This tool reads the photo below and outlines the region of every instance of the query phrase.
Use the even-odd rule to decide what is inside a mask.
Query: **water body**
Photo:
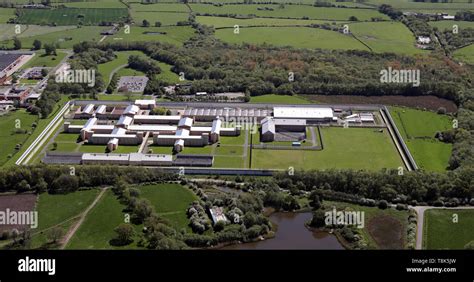
[[[222,249],[235,250],[281,250],[292,249],[315,250],[319,249],[334,250],[341,250],[345,248],[340,244],[335,235],[324,232],[311,231],[306,228],[304,224],[312,219],[312,214],[308,212],[306,213],[275,213],[270,216],[271,223],[279,225],[274,238],[262,241],[227,246]]]

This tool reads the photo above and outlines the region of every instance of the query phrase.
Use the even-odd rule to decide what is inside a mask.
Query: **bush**
[[[406,210],[408,209],[407,205],[403,204],[397,204],[396,207],[396,209],[401,211],[402,210]]]
[[[446,108],[442,107],[440,107],[437,109],[437,113],[440,114],[446,114],[447,111]]]
[[[378,207],[381,209],[387,209],[388,207],[388,202],[385,200],[381,200],[380,202],[379,200]]]

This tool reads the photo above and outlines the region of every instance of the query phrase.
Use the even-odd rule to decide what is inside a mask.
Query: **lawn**
[[[391,107],[390,110],[393,118],[398,129],[415,160],[417,164],[420,168],[432,171],[445,171],[451,154],[452,145],[439,141],[434,138],[436,132],[450,129],[452,121],[450,117],[446,115],[439,115],[433,112],[419,110],[407,108],[395,107]]]
[[[198,200],[197,196],[189,189],[178,184],[159,184],[153,185],[139,187],[140,191],[140,197],[148,199],[154,206],[157,213],[164,218],[169,220],[172,225],[178,230],[185,228],[191,230],[187,227],[189,222],[186,215],[186,211],[189,205],[194,201]]]
[[[366,21],[376,17],[387,19],[389,18],[385,15],[373,9],[332,8],[308,6],[309,5],[286,5],[282,8],[277,4],[262,4],[240,5],[231,5],[215,6],[207,4],[191,4],[189,5],[194,12],[202,14],[222,14],[255,15],[259,17],[271,17],[294,18],[300,19],[304,17],[311,19],[347,21],[351,16],[355,16],[359,21]]]
[[[182,26],[158,27],[150,27],[132,26],[129,34],[125,34],[124,32],[120,32],[115,35],[107,37],[106,42],[121,41],[157,41],[176,45],[180,46],[191,37],[192,37],[195,31],[191,27],[187,26]]]
[[[121,204],[111,190],[108,190],[96,205],[89,213],[82,224],[71,239],[66,247],[68,249],[117,249],[121,248],[126,249],[136,248],[136,240],[130,245],[122,247],[117,247],[110,245],[109,241],[116,237],[114,230],[119,224],[124,223],[125,218],[125,214],[123,211],[125,206]]]
[[[423,249],[463,249],[467,243],[474,240],[474,210],[449,210],[431,209],[424,212],[425,213],[423,240]],[[458,223],[453,222],[453,214],[457,214]]]
[[[0,146],[2,150],[0,154],[0,166],[4,165],[7,161],[9,159],[8,156],[19,155],[15,148],[17,144],[22,144],[24,149],[26,141],[31,135],[27,133],[33,131],[32,124],[38,122],[38,116],[30,114],[23,109],[17,111],[9,113],[0,117]],[[17,127],[18,125],[18,129],[27,131],[26,133],[16,132]]]
[[[250,103],[264,103],[283,104],[310,104],[311,102],[297,95],[289,96],[291,95],[289,95],[288,95],[266,94],[268,95],[255,96],[251,97]]]
[[[403,24],[399,22],[366,22],[364,23],[357,23],[349,24],[350,31],[360,40],[366,44],[375,52],[379,53],[386,52],[401,53],[410,55],[417,54],[422,54],[427,52],[415,47],[416,39],[412,32]]]
[[[0,8],[0,24],[7,23],[10,19],[15,18],[15,9],[13,8]]]
[[[52,23],[56,25],[76,25],[80,23],[83,25],[98,25],[102,22],[124,22],[128,15],[127,9],[123,8],[109,8],[105,9],[89,8],[58,8],[56,9],[20,9],[20,15],[17,20],[19,24],[31,24],[46,25]]]
[[[39,199],[37,205],[39,224],[37,229],[33,230],[32,247],[38,247],[46,242],[46,234],[43,230],[59,224],[64,224],[68,222],[72,222],[72,218],[76,217],[82,212],[91,204],[98,194],[98,189],[93,189],[91,190],[77,191],[77,192],[66,194],[53,194],[43,193],[39,195]],[[68,230],[64,230],[65,233]]]
[[[106,145],[94,145],[90,144],[92,145],[81,145],[79,149],[79,152],[88,153],[105,153],[106,149]]]
[[[66,55],[66,53],[59,51],[57,51],[57,55],[49,55],[49,56],[44,53],[44,51],[38,51],[34,57],[26,64],[22,67],[24,69],[32,67],[53,67],[57,66]]]
[[[245,168],[246,166],[247,158],[245,158],[238,156],[215,156],[214,161],[213,167],[220,168]]]
[[[364,227],[362,230],[362,235],[367,241],[369,249],[400,249],[405,248],[406,242],[406,231],[409,213],[406,211],[400,211],[393,209],[387,209],[383,210],[376,207],[370,207],[347,203],[330,201],[324,201],[323,204],[328,210],[332,210],[334,206],[337,211],[345,210],[346,211],[357,211],[364,212]]]
[[[139,146],[131,145],[119,145],[118,148],[112,153],[137,153],[139,148]]]
[[[456,58],[458,60],[463,61],[469,64],[474,65],[474,44],[472,44],[470,45],[455,51],[454,54],[454,58]]]
[[[301,27],[257,27],[253,28],[241,28],[238,34],[234,34],[234,29],[222,29],[216,30],[215,36],[225,42],[239,44],[245,43],[258,44],[265,44],[277,46],[290,46],[298,48],[342,49],[343,50],[368,50],[368,48],[351,36],[336,32],[317,28]]]
[[[29,25],[20,25],[20,34],[16,34],[16,24],[0,24],[0,41],[12,39],[16,36],[21,39],[27,37],[35,36],[55,32],[68,30],[75,29],[77,26],[57,26],[53,27],[49,26]],[[23,44],[23,48],[32,47]]]
[[[161,69],[161,73],[156,76],[158,80],[171,85],[172,84],[183,83],[183,81],[180,81],[178,74],[175,73],[171,71],[171,67],[173,66],[166,63],[156,61],[159,66]]]
[[[323,151],[291,150],[278,150],[256,149],[252,149],[252,168],[269,169],[288,169],[290,166],[296,169],[327,169],[331,168],[348,169],[356,169],[379,170],[383,168],[388,168],[395,169],[403,165],[402,161],[387,131],[380,133],[377,129],[363,128],[351,128],[329,127],[320,129],[321,131],[324,147]],[[254,141],[259,139],[254,136],[253,136]]]

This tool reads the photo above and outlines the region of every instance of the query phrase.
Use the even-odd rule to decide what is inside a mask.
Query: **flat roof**
[[[275,126],[276,125],[296,125],[305,126],[306,124],[306,120],[304,119],[274,119]]]
[[[145,120],[169,120],[178,121],[182,118],[181,117],[180,115],[168,115],[170,116],[164,115],[136,115],[135,114],[134,119]]]
[[[333,118],[333,112],[332,108],[328,108],[306,107],[274,107],[274,117],[277,118],[301,119],[312,119]]]
[[[163,125],[137,125],[136,124],[128,126],[128,130],[133,131],[175,131],[177,130],[177,126]]]

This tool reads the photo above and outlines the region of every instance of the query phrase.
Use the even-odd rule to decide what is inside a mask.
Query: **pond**
[[[339,250],[343,250],[344,248],[339,242],[335,235],[319,231],[312,231],[306,228],[305,223],[311,220],[312,215],[309,211],[304,213],[273,213],[270,217],[271,222],[277,225],[278,227],[274,238],[262,241],[227,246],[221,249],[236,250],[268,250],[289,249],[312,250],[320,249]]]

